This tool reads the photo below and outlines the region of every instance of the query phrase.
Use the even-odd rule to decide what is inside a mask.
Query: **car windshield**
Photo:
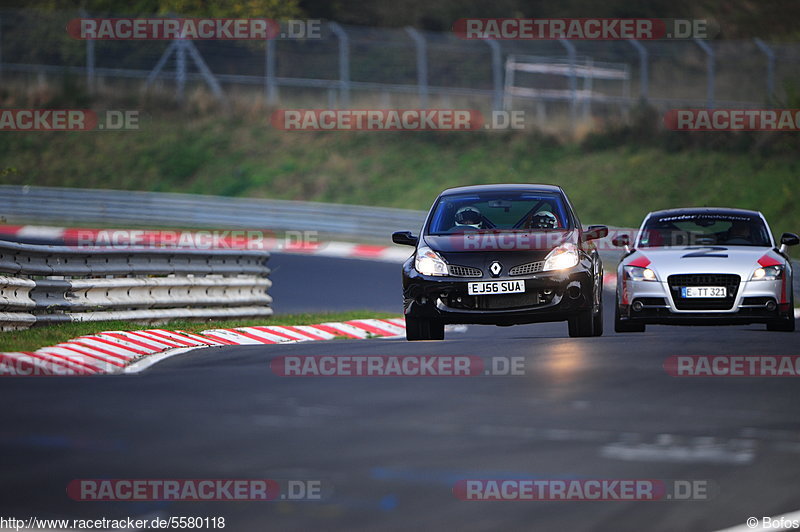
[[[676,247],[717,245],[734,246],[754,246],[767,247],[771,245],[768,229],[760,217],[746,214],[718,212],[686,212],[682,213],[649,217],[640,236],[639,247]]]
[[[523,232],[572,229],[572,223],[562,196],[556,193],[524,192],[488,192],[486,193],[475,193],[453,194],[442,196],[437,203],[429,227],[429,235],[440,235],[478,231],[505,232],[518,231]]]

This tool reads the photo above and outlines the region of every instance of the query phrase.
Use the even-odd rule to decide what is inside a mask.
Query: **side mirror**
[[[793,233],[789,233],[787,232],[782,234],[781,239],[781,245],[792,246],[800,244],[800,237]]]
[[[785,253],[790,245],[791,246],[798,245],[800,242],[800,237],[793,233],[789,233],[787,232],[782,234],[781,239],[781,245],[780,252]]]
[[[587,229],[583,237],[584,241],[587,241],[605,238],[608,234],[608,227],[603,225],[590,225]]]
[[[628,247],[630,244],[630,236],[626,234],[622,234],[612,239],[612,244],[617,247]]]
[[[399,232],[392,233],[392,241],[397,244],[404,245],[412,246],[416,246],[418,242],[418,237],[413,235],[410,231],[403,231]]]

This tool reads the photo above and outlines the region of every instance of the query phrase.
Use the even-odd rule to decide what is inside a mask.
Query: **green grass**
[[[80,336],[93,334],[104,331],[125,330],[137,330],[155,328],[164,328],[168,330],[182,330],[192,332],[198,332],[208,329],[271,325],[311,325],[326,322],[336,322],[369,318],[396,318],[397,314],[368,311],[352,311],[348,312],[284,315],[252,320],[234,320],[201,322],[193,321],[175,321],[165,325],[145,325],[122,321],[70,323],[36,327],[27,330],[0,332],[0,351],[10,352],[23,351],[33,351],[39,348],[54,345]]]
[[[161,116],[143,120],[140,131],[68,133],[11,133],[0,136],[0,168],[15,168],[0,177],[2,183],[165,191],[376,205],[426,210],[437,193],[447,187],[470,184],[498,182],[542,182],[562,185],[570,195],[584,223],[604,223],[623,226],[637,225],[646,211],[681,205],[726,205],[763,210],[777,231],[800,230],[797,177],[800,173],[800,159],[794,151],[763,155],[752,149],[702,147],[676,148],[655,143],[609,142],[590,148],[577,143],[561,143],[529,134],[370,132],[282,132],[271,129],[264,120],[221,117]]]
[[[282,132],[268,126],[269,111],[263,108],[226,115],[164,110],[144,112],[139,131],[60,133],[8,133],[0,136],[0,173],[0,183],[145,190],[288,199],[427,209],[438,192],[447,187],[483,183],[512,182],[560,184],[567,190],[583,222],[636,227],[647,211],[676,206],[731,206],[763,210],[777,235],[784,231],[800,232],[798,180],[800,173],[800,145],[795,134],[748,134],[660,132],[656,126],[661,115],[642,113],[629,128],[612,127],[578,142],[557,140],[532,133],[453,132],[447,133],[389,132]]]

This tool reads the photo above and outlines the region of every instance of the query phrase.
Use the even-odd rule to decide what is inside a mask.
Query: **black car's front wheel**
[[[597,295],[597,307],[593,319],[593,336],[603,336],[603,275],[601,274],[598,279],[598,282],[595,287]]]
[[[568,318],[568,328],[570,337],[589,337],[594,335],[594,308],[588,308],[590,309],[583,310]]]
[[[582,337],[601,336],[603,333],[602,276],[599,282],[595,281],[594,288],[594,293],[592,299],[593,304],[591,308],[579,312],[568,318],[568,329],[570,337]]]
[[[406,325],[406,337],[408,341],[435,340],[444,340],[444,323],[438,320],[415,318],[406,315],[405,319]]]
[[[594,315],[593,320],[593,336],[602,336],[603,332],[603,315],[602,298],[601,303],[598,310]]]

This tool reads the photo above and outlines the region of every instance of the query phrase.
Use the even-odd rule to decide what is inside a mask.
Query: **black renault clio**
[[[542,322],[567,321],[570,337],[602,336],[602,264],[593,240],[605,237],[609,230],[604,226],[591,226],[584,231],[563,189],[553,185],[500,184],[462,187],[444,190],[435,201],[418,237],[407,231],[393,233],[393,242],[416,247],[414,253],[403,265],[403,293],[407,340],[443,340],[445,324],[484,324],[507,325]]]

